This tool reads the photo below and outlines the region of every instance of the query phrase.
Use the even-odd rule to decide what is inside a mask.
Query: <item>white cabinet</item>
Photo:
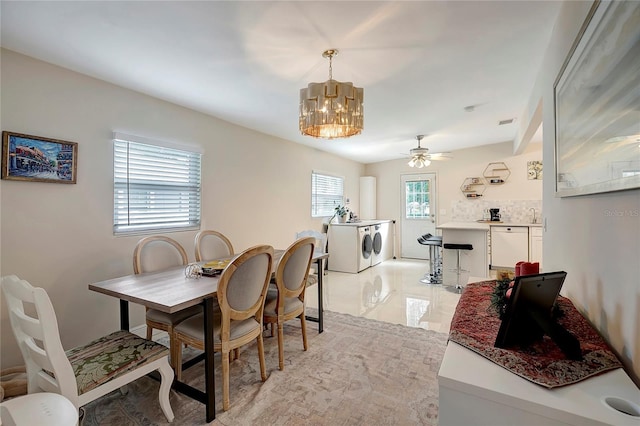
[[[543,231],[541,227],[530,227],[529,234],[529,262],[540,262],[540,267],[542,270],[542,247]]]
[[[526,226],[491,226],[491,264],[492,268],[501,267],[515,268],[517,262],[529,260],[529,228]]]

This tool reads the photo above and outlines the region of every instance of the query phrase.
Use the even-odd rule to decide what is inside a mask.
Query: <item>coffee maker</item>
[[[490,210],[489,208],[490,216],[490,221],[500,221],[500,217],[499,208],[491,208]]]

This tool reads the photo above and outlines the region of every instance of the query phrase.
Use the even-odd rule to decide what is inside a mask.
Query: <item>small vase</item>
[[[338,223],[346,223],[347,221],[348,216],[346,215],[342,215],[344,216],[339,216],[337,217]]]

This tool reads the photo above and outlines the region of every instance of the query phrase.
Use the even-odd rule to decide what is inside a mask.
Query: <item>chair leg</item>
[[[229,399],[229,360],[230,352],[223,352],[221,357],[222,361],[223,390],[223,410],[226,411],[229,409],[230,402]]]
[[[303,312],[300,316],[302,334],[304,351],[308,350],[307,338],[306,329],[306,324],[305,313]]]
[[[270,324],[270,329],[271,333],[270,337],[274,337],[274,325],[275,325],[272,321]]]
[[[240,355],[240,351],[239,349],[241,348],[235,348],[234,353],[235,354],[234,359],[237,360],[239,359]]]
[[[284,344],[283,323],[279,321],[277,325],[278,329],[278,343],[279,365],[279,370],[284,370]]]
[[[261,374],[261,378],[263,382],[267,380],[264,352],[264,346],[262,334],[259,334],[257,338],[258,348],[258,352],[260,364]]]
[[[146,333],[146,338],[147,340],[151,340],[152,338],[152,334],[153,328],[148,325],[148,323],[147,322]]]
[[[174,376],[174,372],[168,362],[162,364],[158,370],[161,376],[161,381],[159,393],[159,400],[160,406],[169,423],[174,420],[174,414],[171,407],[169,399],[170,391]]]

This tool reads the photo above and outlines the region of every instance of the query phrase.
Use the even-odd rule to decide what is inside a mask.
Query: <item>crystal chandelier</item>
[[[428,149],[420,147],[420,142],[424,137],[424,135],[417,135],[416,138],[418,141],[418,147],[410,150],[411,159],[408,163],[409,167],[414,167],[421,168],[429,166],[431,162],[428,157]]]
[[[326,139],[345,138],[360,134],[363,128],[363,89],[356,87],[350,82],[340,82],[332,79],[332,58],[338,54],[338,49],[330,49],[323,52],[322,56],[329,59],[329,79],[323,83],[309,83],[308,87],[300,90],[299,128],[303,135]]]

